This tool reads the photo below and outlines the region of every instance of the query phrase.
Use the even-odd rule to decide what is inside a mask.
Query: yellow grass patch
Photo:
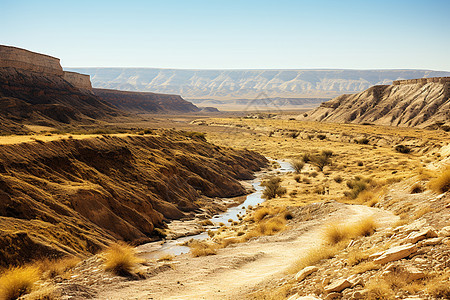
[[[134,248],[124,243],[113,243],[104,253],[104,258],[105,260],[104,264],[105,270],[121,276],[127,276],[131,274],[135,269],[138,263],[142,263],[142,259],[138,258]]]
[[[17,299],[23,295],[27,294],[31,292],[35,284],[39,279],[39,271],[37,267],[23,266],[25,267],[21,267],[11,268],[7,270],[1,275],[0,280],[0,299],[9,300]]]
[[[442,193],[447,192],[450,188],[450,167],[447,167],[437,178],[433,179],[429,182],[429,187],[434,191],[438,193]]]

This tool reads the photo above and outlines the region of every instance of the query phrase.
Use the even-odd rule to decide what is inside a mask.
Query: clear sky
[[[0,43],[19,47],[61,58],[62,67],[150,67],[212,69],[217,68],[290,69],[313,68],[384,69],[426,69],[450,71],[450,0],[429,0],[349,1],[343,0],[313,1],[217,0],[141,1],[128,0],[120,1],[83,1],[45,1],[0,0]]]

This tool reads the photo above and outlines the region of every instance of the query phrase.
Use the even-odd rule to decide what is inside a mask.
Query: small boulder
[[[404,245],[393,247],[383,252],[376,258],[373,261],[378,264],[384,264],[389,262],[398,260],[409,256],[417,251],[417,249],[416,245],[412,244],[407,244],[405,245]]]
[[[403,267],[402,268],[402,278],[404,278],[405,282],[409,283],[410,282],[426,277],[426,274],[421,270],[413,266],[405,266]]]
[[[314,272],[318,270],[319,269],[315,266],[309,266],[304,268],[295,275],[295,279],[296,281],[300,281],[304,280],[307,276]]]
[[[437,237],[437,235],[436,231],[432,228],[426,228],[428,229],[424,229],[418,232],[413,232],[408,235],[406,239],[407,242],[410,243],[416,243],[421,240],[429,238],[433,238]]]
[[[337,292],[333,292],[329,294],[323,299],[326,300],[336,300],[342,298],[342,294]]]
[[[437,237],[435,238],[427,239],[420,242],[419,246],[432,246],[437,245],[441,243],[443,239],[443,237]]]
[[[450,226],[445,226],[447,227],[444,227],[439,231],[438,236],[443,237],[450,237]]]
[[[346,279],[340,279],[336,281],[325,287],[324,289],[326,293],[339,292],[349,287],[351,287],[351,282]]]

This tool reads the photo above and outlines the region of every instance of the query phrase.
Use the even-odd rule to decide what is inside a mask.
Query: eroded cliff
[[[23,262],[43,256],[94,253],[111,241],[120,240],[136,242],[149,240],[160,236],[156,228],[164,228],[164,220],[186,217],[206,206],[213,207],[211,197],[230,197],[244,194],[245,190],[237,180],[254,178],[252,174],[268,163],[264,157],[253,152],[214,146],[205,141],[201,135],[170,131],[158,131],[151,135],[121,138],[107,136],[86,140],[66,139],[46,143],[38,142],[15,145],[4,145],[0,147],[0,265]]]
[[[450,103],[449,99],[450,91],[450,77],[439,78],[427,78],[397,81],[392,85],[386,85],[374,86],[360,93],[351,95],[342,95],[322,104],[316,109],[304,116],[300,116],[299,119],[304,120],[319,121],[341,123],[367,123],[379,125],[400,126],[436,127],[446,123],[450,120]]]

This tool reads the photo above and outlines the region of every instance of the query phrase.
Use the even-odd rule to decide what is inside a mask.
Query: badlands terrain
[[[0,103],[1,107],[0,168],[0,299],[384,299],[450,299],[450,188],[448,118],[448,82],[445,78],[424,80],[372,87],[358,94],[340,96],[311,111],[303,112],[294,111],[207,113],[180,96],[140,92],[92,89],[88,76],[62,70],[58,59],[12,47],[1,46],[0,51]],[[344,90],[360,91],[372,84],[391,83],[384,76],[375,77],[367,85],[343,86]],[[434,76],[432,71],[397,71],[390,81],[407,77],[404,72],[412,72],[415,77]],[[237,215],[216,222],[214,216],[236,206],[240,209]],[[246,199],[256,195],[262,201],[252,205],[244,204]],[[254,89],[246,96],[260,93]]]

